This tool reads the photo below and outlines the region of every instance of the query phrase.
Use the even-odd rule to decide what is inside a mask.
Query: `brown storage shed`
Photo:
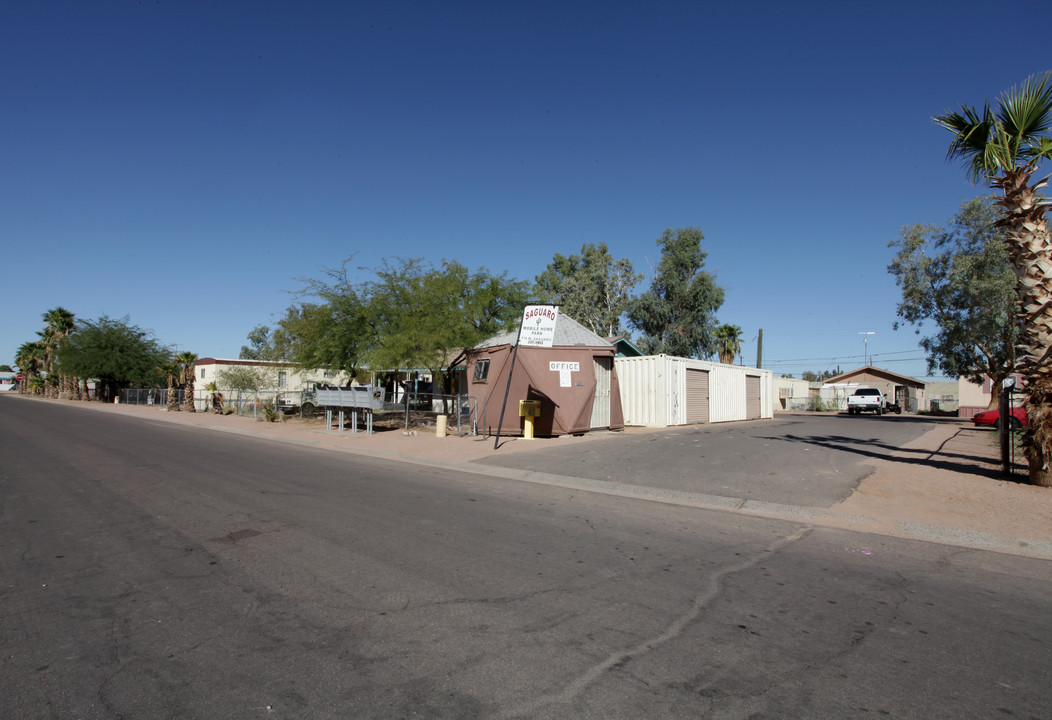
[[[519,400],[541,401],[541,414],[534,422],[534,433],[540,437],[582,433],[595,429],[620,429],[624,427],[617,373],[613,362],[615,350],[613,345],[561,312],[556,323],[553,348],[519,346],[502,426],[500,432],[505,435],[522,435],[524,421],[519,415]],[[467,359],[468,392],[478,401],[478,424],[488,434],[496,434],[518,332],[511,332],[491,339],[474,348]]]

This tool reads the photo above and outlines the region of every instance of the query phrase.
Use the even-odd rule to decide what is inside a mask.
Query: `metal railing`
[[[466,395],[416,392],[390,391],[385,390],[382,396],[383,400],[381,413],[392,415],[396,413],[401,417],[403,426],[407,429],[415,422],[428,422],[433,416],[447,415],[450,432],[454,426],[458,437],[467,434],[474,436],[478,434],[479,418],[479,407],[477,397]]]
[[[380,408],[370,410],[389,425],[393,423],[408,429],[414,425],[430,425],[438,414],[447,415],[449,432],[455,431],[458,436],[478,434],[479,420],[479,405],[476,397],[469,395],[463,395],[383,390]],[[325,410],[325,406],[318,403],[313,391],[264,390],[256,391],[229,391],[221,391],[223,412],[248,417],[266,417],[276,411],[308,419]],[[120,401],[127,404],[167,407],[168,393],[166,389],[134,388],[121,390]],[[203,388],[194,387],[194,404],[197,412],[212,412],[213,393]],[[183,389],[177,389],[177,403],[181,408],[184,397]]]
[[[166,407],[168,400],[168,390],[156,388],[130,388],[120,390],[120,402],[124,404],[155,406]],[[183,390],[178,389],[172,392],[177,393],[177,401],[180,405],[183,401],[184,395]]]
[[[1021,390],[1013,385],[1000,390],[998,401],[999,421],[997,425],[998,429],[1002,468],[1003,474],[1012,475],[1017,462],[1017,450],[1019,443],[1017,433],[1024,432],[1024,425],[1014,418],[1013,410],[1023,405],[1017,396],[1022,394]]]

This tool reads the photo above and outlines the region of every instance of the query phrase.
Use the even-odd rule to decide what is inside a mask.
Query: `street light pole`
[[[873,331],[868,331],[866,332],[859,332],[858,334],[863,336],[864,344],[864,355],[865,365],[869,367],[868,348],[868,336],[877,334]]]

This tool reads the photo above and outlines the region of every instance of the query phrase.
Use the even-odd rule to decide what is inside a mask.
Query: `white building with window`
[[[195,365],[195,383],[198,391],[210,382],[216,382],[220,392],[227,392],[230,388],[222,382],[223,372],[239,368],[252,368],[260,371],[264,380],[263,389],[294,393],[312,389],[315,384],[338,384],[340,373],[323,369],[304,369],[292,363],[236,359],[223,359],[207,357],[199,359]]]

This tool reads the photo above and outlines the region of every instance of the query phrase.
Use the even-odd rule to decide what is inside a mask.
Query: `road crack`
[[[503,717],[515,717],[533,714],[546,705],[568,703],[609,670],[622,665],[630,659],[650,652],[682,634],[685,628],[695,621],[700,615],[721,593],[724,578],[745,571],[770,558],[772,553],[776,553],[808,536],[814,529],[810,527],[805,527],[747,558],[725,568],[708,578],[707,586],[692,599],[687,609],[670,623],[661,633],[634,646],[614,653],[585,671],[565,687],[562,691],[537,698],[522,706],[508,710]]]

